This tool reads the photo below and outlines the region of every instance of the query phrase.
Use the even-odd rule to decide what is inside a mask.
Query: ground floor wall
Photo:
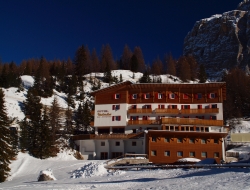
[[[145,154],[145,138],[140,138],[142,139],[129,139],[123,140],[125,139],[95,140],[79,140],[75,143],[79,146],[79,150],[83,156],[85,160],[99,160],[116,158],[117,157],[126,154],[124,153]]]

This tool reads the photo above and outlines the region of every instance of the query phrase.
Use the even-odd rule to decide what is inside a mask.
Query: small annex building
[[[173,163],[181,158],[192,157],[200,159],[210,158],[214,158],[219,162],[225,157],[224,139],[228,133],[227,127],[223,126],[223,102],[226,98],[226,83],[222,82],[212,83],[200,83],[192,84],[188,83],[174,84],[163,84],[159,83],[135,84],[129,81],[123,82],[91,93],[95,101],[95,108],[93,112],[94,117],[94,121],[91,125],[95,128],[95,134],[85,135],[77,135],[73,137],[74,140],[85,159],[109,159],[118,157],[126,153],[143,154],[148,154],[149,162],[160,163]]]

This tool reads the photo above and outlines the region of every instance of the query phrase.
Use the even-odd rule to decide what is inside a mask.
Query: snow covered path
[[[207,189],[228,189],[233,190],[246,189],[250,189],[250,169],[234,169],[230,168],[226,169],[191,169],[155,170],[125,171],[107,172],[103,165],[103,161],[82,161],[71,159],[64,157],[60,159],[55,159],[39,160],[22,153],[18,155],[18,159],[11,164],[12,174],[8,181],[0,184],[0,189],[20,190],[23,189],[55,189],[114,189],[183,189]],[[45,170],[49,168],[52,168],[54,176],[58,180],[54,181],[37,182],[37,178],[41,170]]]

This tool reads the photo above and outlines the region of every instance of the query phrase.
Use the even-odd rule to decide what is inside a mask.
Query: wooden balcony
[[[223,126],[223,120],[207,120],[203,119],[189,118],[162,118],[162,124],[172,124],[189,125],[196,125],[213,126]]]
[[[207,109],[184,109],[180,110],[180,113],[183,114],[206,114],[215,113],[219,113],[219,108],[209,108]]]
[[[135,113],[152,113],[152,108],[146,108],[148,109],[144,108],[138,108],[134,109],[130,109],[128,110],[128,114]]]
[[[121,133],[123,134],[97,134],[99,135],[94,134],[90,134],[76,135],[71,138],[74,140],[80,140],[97,139],[105,139],[103,140],[108,139],[134,139],[139,138],[144,136],[144,132],[139,132],[141,133],[135,133],[127,134]]]
[[[164,113],[177,114],[181,111],[178,109],[158,109],[158,108],[153,111],[156,113],[162,113],[160,114]]]
[[[128,123],[128,125],[160,125],[161,124],[160,120],[129,120]]]

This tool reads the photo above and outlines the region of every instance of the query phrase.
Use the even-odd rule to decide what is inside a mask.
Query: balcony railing
[[[99,135],[94,134],[90,134],[76,135],[71,138],[74,140],[80,140],[97,139],[130,139],[139,138],[143,136],[144,134],[144,132],[140,132],[140,133],[122,134],[97,134]]]
[[[158,108],[153,111],[156,113],[166,113],[177,114],[181,111],[178,109],[160,109]]]
[[[128,123],[128,125],[157,125],[161,124],[160,120],[129,120]]]
[[[213,126],[223,126],[223,120],[209,120],[193,118],[162,118],[162,124],[172,124],[189,125],[196,125]]]
[[[207,109],[184,109],[180,110],[180,113],[185,114],[204,114],[215,113],[219,113],[219,108],[209,108]]]
[[[131,113],[152,113],[152,108],[137,108],[135,109],[129,109],[128,111],[129,115]]]

